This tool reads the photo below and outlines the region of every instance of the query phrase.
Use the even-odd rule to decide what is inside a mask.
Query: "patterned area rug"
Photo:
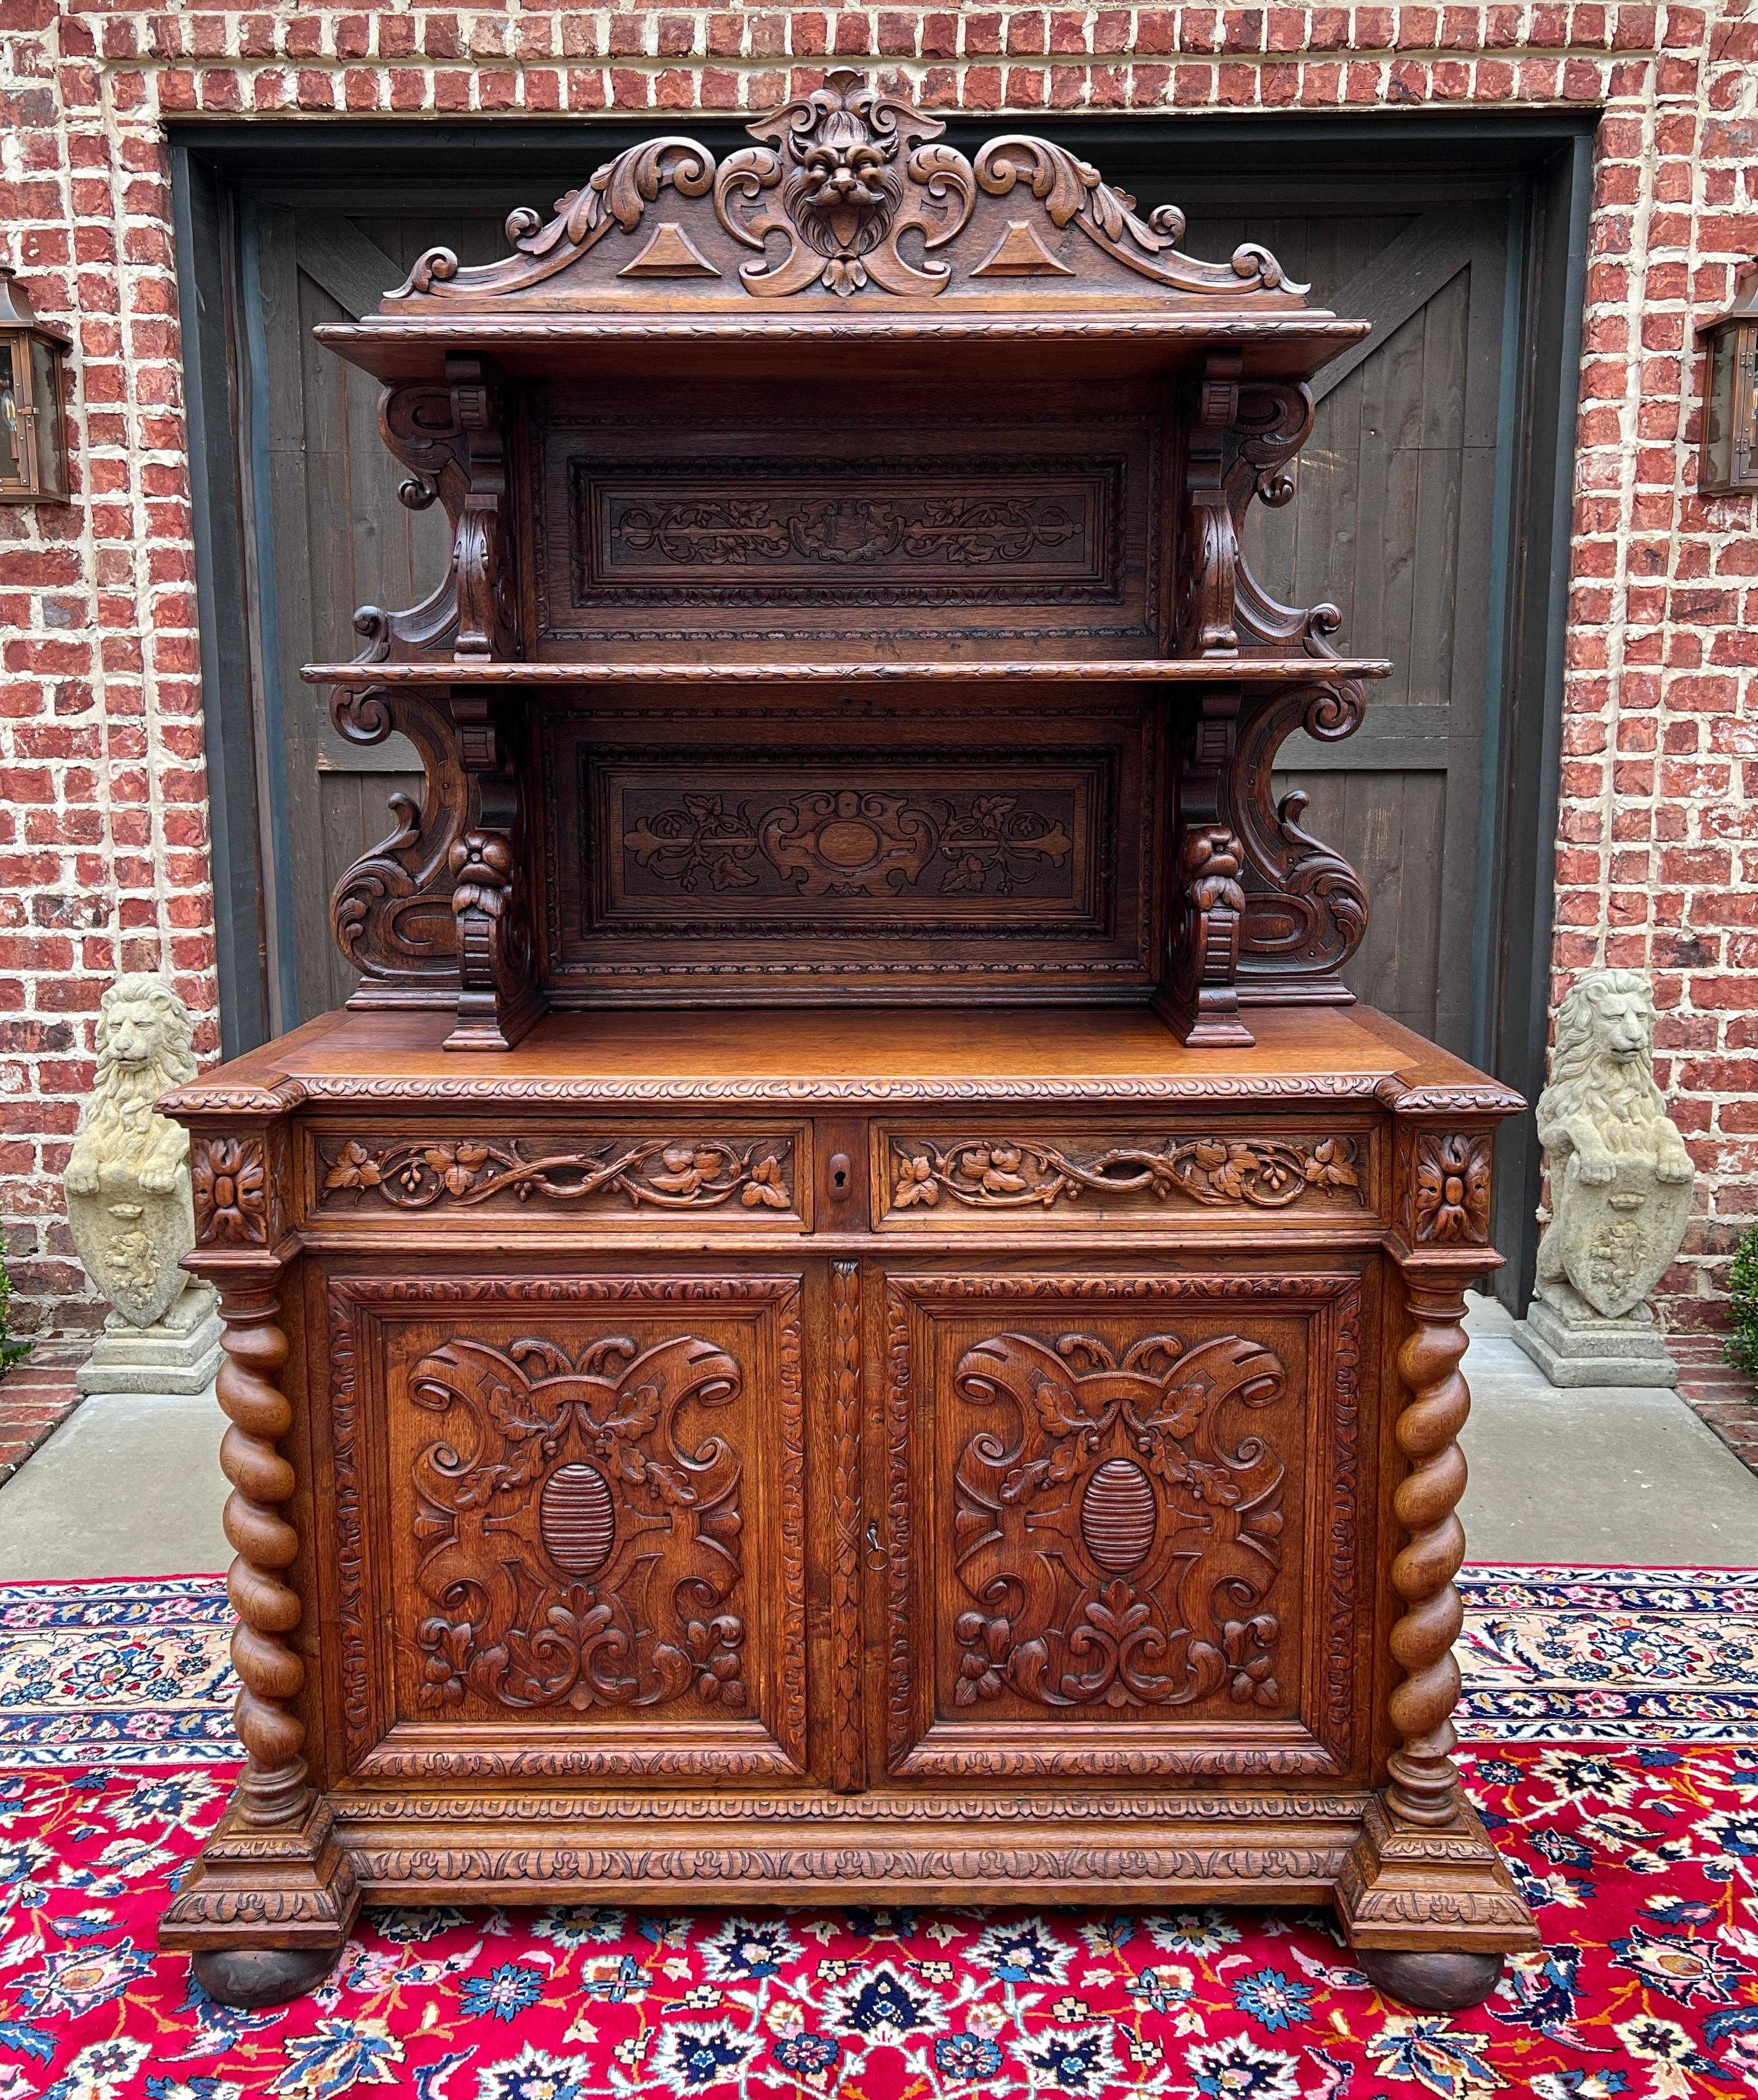
[[[1474,1569],[1466,1587],[1467,1780],[1538,1914],[1546,1946],[1514,1965],[1497,1997],[1469,2015],[1411,2014],[1377,1997],[1320,1913],[847,1911],[645,1916],[597,1909],[368,1911],[329,1984],[290,2006],[251,2014],[218,2008],[192,1983],[186,1961],[152,1952],[157,1911],[222,1808],[230,1779],[224,1594],[215,1579],[0,1587],[0,2100],[231,2100],[389,2088],[426,2100],[571,2100],[703,2094],[712,2100],[963,2100],[975,2094],[1158,2095],[1202,2100],[1472,2100],[1494,2093],[1575,2100],[1758,2093],[1758,1577],[1713,1570]]]

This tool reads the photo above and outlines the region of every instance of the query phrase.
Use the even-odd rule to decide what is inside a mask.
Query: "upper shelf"
[[[659,662],[649,660],[537,662],[440,659],[423,662],[359,662],[307,665],[301,674],[306,682],[357,688],[384,686],[550,688],[639,683],[650,685],[895,684],[952,681],[964,682],[1333,684],[1352,679],[1386,677],[1393,668],[1389,660],[1302,655],[997,662],[957,660],[830,662]]]
[[[522,209],[507,222],[513,254],[491,266],[464,267],[447,249],[430,249],[374,316],[317,332],[340,355],[390,382],[438,377],[447,350],[487,351],[516,373],[582,377],[620,369],[656,376],[929,376],[980,360],[985,376],[1148,375],[1175,372],[1218,347],[1238,346],[1241,377],[1300,379],[1365,334],[1368,324],[1311,309],[1269,250],[1249,242],[1214,263],[1179,252],[1184,215],[1170,205],[1139,214],[1135,201],[1059,143],[1016,134],[993,138],[971,158],[939,141],[945,126],[848,69],[835,69],[820,86],[748,126],[756,143],[720,159],[688,137],[663,138],[625,151],[557,201],[550,220]]]

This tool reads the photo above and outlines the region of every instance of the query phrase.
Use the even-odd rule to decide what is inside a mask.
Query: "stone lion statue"
[[[147,1327],[162,1317],[187,1281],[179,1265],[195,1242],[187,1132],[154,1110],[159,1096],[196,1077],[191,1017],[170,984],[149,974],[121,977],[104,995],[95,1033],[96,1067],[94,1087],[64,1173],[69,1220],[79,1257],[129,1323]]]
[[[1688,1215],[1694,1166],[1653,1077],[1653,1040],[1655,1012],[1647,980],[1635,970],[1610,969],[1588,973],[1570,990],[1559,1015],[1550,1078],[1536,1108],[1537,1135],[1549,1158],[1553,1216],[1539,1247],[1537,1266],[1540,1287],[1566,1282],[1603,1317],[1619,1317],[1648,1294],[1676,1253]]]

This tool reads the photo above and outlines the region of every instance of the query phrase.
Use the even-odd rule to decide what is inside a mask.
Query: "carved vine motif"
[[[1416,1242],[1484,1246],[1488,1241],[1492,1144],[1487,1135],[1445,1134],[1418,1132],[1414,1146],[1413,1183],[1407,1193]]]
[[[226,1243],[243,1246],[265,1246],[268,1230],[268,1193],[264,1148],[259,1138],[203,1137],[196,1138],[192,1147],[191,1171],[197,1245]]]
[[[938,892],[1009,894],[1048,864],[1060,868],[1073,848],[1070,834],[1055,818],[1020,806],[1016,796],[989,795],[914,800],[907,796],[843,788],[798,795],[769,806],[713,794],[685,793],[681,804],[644,818],[624,833],[623,845],[639,867],[693,894],[705,885],[716,892],[754,886],[759,880],[758,854],[803,898],[893,898],[915,884],[939,861]]]
[[[739,1362],[717,1346],[684,1334],[643,1350],[628,1338],[611,1334],[570,1352],[539,1336],[500,1348],[460,1335],[416,1364],[408,1390],[415,1405],[446,1418],[443,1434],[415,1459],[419,1585],[437,1608],[419,1625],[424,1709],[455,1708],[469,1693],[509,1708],[648,1708],[691,1696],[737,1714],[749,1704],[742,1658],[747,1629],[734,1604],[742,1581],[741,1457],[720,1434],[687,1434],[679,1419],[685,1408],[721,1408],[740,1398],[745,1381]]]
[[[1163,1202],[1179,1196],[1202,1205],[1280,1209],[1297,1202],[1307,1193],[1360,1189],[1355,1144],[1340,1136],[1304,1143],[1269,1139],[1235,1140],[1212,1137],[1166,1145],[1159,1150],[1114,1145],[1082,1159],[1053,1146],[1018,1140],[987,1138],[960,1141],[944,1148],[917,1140],[892,1140],[893,1210],[936,1205],[943,1196],[972,1208],[1051,1207],[1060,1201],[1077,1201],[1084,1189],[1109,1195],[1146,1192]]]
[[[522,1203],[535,1196],[566,1203],[584,1203],[601,1197],[623,1197],[634,1207],[702,1210],[738,1202],[744,1209],[791,1209],[791,1148],[788,1141],[758,1140],[742,1148],[720,1140],[672,1138],[532,1157],[522,1140],[500,1145],[474,1140],[403,1141],[375,1147],[350,1139],[322,1155],[324,1193],[377,1194],[381,1201],[399,1209],[421,1210],[442,1203],[471,1207],[509,1192]]]
[[[1064,1334],[1052,1345],[1029,1335],[1001,1334],[965,1352],[953,1375],[954,1390],[967,1405],[1011,1408],[1011,1423],[971,1436],[955,1463],[954,1568],[974,1605],[954,1621],[962,1653],[954,1698],[961,1707],[1009,1694],[1043,1706],[1121,1710],[1187,1706],[1224,1690],[1236,1703],[1275,1707],[1284,1696],[1273,1671],[1280,1622],[1260,1606],[1280,1568],[1283,1468],[1261,1434],[1234,1440],[1222,1420],[1230,1405],[1267,1409],[1284,1396],[1285,1370],[1273,1351],[1236,1335],[1215,1338],[1187,1349],[1170,1333],[1138,1339],[1121,1356],[1095,1336]]]
[[[632,506],[619,513],[612,527],[616,542],[636,553],[654,552],[678,565],[716,567],[792,560],[837,568],[855,568],[900,556],[909,561],[968,567],[1014,563],[1085,537],[1086,520],[1059,500],[953,496],[905,502],[891,497],[746,498]]]

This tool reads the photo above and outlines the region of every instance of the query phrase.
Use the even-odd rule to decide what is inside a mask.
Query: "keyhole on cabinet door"
[[[852,1164],[847,1154],[839,1151],[832,1155],[828,1163],[831,1189],[835,1197],[845,1197],[849,1192],[852,1179]]]

